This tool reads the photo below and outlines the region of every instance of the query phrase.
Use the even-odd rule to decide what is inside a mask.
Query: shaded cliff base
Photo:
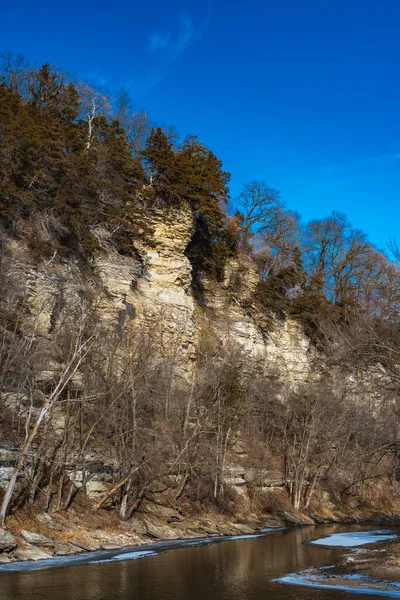
[[[400,498],[388,496],[386,504],[379,507],[379,501],[382,497],[382,485],[371,486],[368,501],[354,498],[345,505],[339,508],[332,505],[326,492],[321,492],[306,514],[276,502],[272,512],[251,511],[250,507],[234,514],[224,514],[216,509],[199,505],[187,504],[172,506],[161,498],[159,502],[144,501],[131,519],[123,522],[114,511],[102,509],[95,512],[91,503],[84,497],[78,498],[71,508],[63,512],[44,512],[39,506],[27,507],[15,511],[7,520],[7,530],[0,530],[0,565],[20,561],[48,560],[58,556],[77,555],[84,552],[109,551],[121,548],[144,546],[163,540],[191,540],[224,536],[253,535],[268,529],[330,523],[374,522],[393,527],[400,527]],[[397,573],[400,583],[400,543],[396,541],[366,550],[361,555],[357,552],[350,554],[350,558],[337,567],[338,571],[328,575],[341,577],[345,574],[354,574],[365,570],[373,577],[380,575],[384,579],[387,572],[393,580],[392,573]],[[326,573],[312,572],[311,576],[326,577]]]

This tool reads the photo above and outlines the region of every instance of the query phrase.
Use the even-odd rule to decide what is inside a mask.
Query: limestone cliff
[[[104,328],[119,331],[129,328],[148,327],[158,336],[161,352],[166,349],[175,356],[176,368],[183,376],[189,371],[204,330],[209,330],[224,345],[235,346],[241,350],[249,365],[257,363],[265,371],[295,382],[304,378],[308,369],[308,341],[297,323],[289,319],[271,318],[267,328],[249,307],[258,277],[255,265],[250,257],[243,256],[231,261],[226,267],[225,280],[219,284],[203,277],[201,302],[194,294],[192,288],[192,267],[185,253],[193,232],[193,216],[190,210],[176,209],[168,212],[155,210],[151,213],[152,243],[135,247],[135,257],[119,255],[110,245],[95,257],[92,273],[84,273],[75,263],[53,259],[38,266],[23,243],[10,239],[7,244],[7,269],[13,282],[5,291],[10,312],[14,313],[23,298],[29,308],[28,316],[24,317],[23,327],[43,336],[49,336],[59,320],[76,304],[83,293],[89,293],[95,300],[97,313]]]

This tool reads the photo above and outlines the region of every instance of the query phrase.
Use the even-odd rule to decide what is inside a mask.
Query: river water
[[[13,572],[5,570],[0,572],[0,600],[268,600],[303,600],[310,599],[341,600],[355,596],[347,592],[286,585],[270,581],[281,576],[315,566],[332,565],[345,550],[337,548],[326,548],[306,543],[328,534],[369,529],[364,526],[323,525],[325,526],[299,528],[269,533],[262,537],[230,540],[196,546],[155,547],[155,554],[136,559],[89,563]],[[113,558],[119,552],[108,552],[87,559],[92,560]],[[372,596],[358,595],[359,600]]]

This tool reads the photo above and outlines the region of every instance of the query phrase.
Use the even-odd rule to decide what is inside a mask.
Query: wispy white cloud
[[[149,50],[153,52],[166,50],[169,58],[176,58],[182,54],[185,50],[199,39],[205,32],[208,26],[208,19],[202,22],[199,26],[195,27],[189,14],[184,13],[179,16],[179,25],[178,32],[175,34],[171,31],[163,33],[157,32],[152,32],[148,35],[149,41]]]
[[[210,16],[210,1],[206,17],[198,23],[194,23],[192,17],[187,13],[183,13],[177,18],[175,26],[166,31],[153,31],[148,34],[148,44],[147,51],[152,56],[155,63],[139,86],[139,93],[143,94],[148,92],[162,81],[167,75],[171,64],[176,60],[194,44],[199,41],[206,32],[209,26]]]
[[[170,33],[168,33],[164,35],[162,35],[158,33],[150,33],[148,37],[149,37],[149,49],[152,51],[157,51],[169,46],[170,42]]]

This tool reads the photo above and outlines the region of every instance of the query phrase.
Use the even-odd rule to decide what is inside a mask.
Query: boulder
[[[260,520],[260,524],[262,529],[273,528],[280,528],[284,526],[285,522],[280,518],[274,515],[267,514],[263,514]]]
[[[309,517],[308,516],[297,513],[290,512],[285,510],[284,515],[284,520],[289,523],[296,525],[311,525],[315,524],[313,520]]]
[[[236,523],[231,526],[237,530],[239,534],[248,535],[250,535],[255,533],[255,529],[253,528],[248,525],[240,523]]]
[[[101,543],[101,549],[106,550],[116,550],[121,548],[123,546],[113,543],[109,543],[105,542],[107,543]]]
[[[10,552],[17,548],[18,544],[16,540],[12,534],[8,531],[3,529],[0,529],[0,551],[1,553],[6,552]]]
[[[64,556],[77,554],[82,552],[84,551],[80,548],[72,544],[66,543],[68,544],[60,544],[56,543],[54,549],[54,554],[57,556]]]
[[[52,559],[53,557],[52,553],[47,552],[35,547],[29,547],[25,549],[19,549],[15,551],[14,556],[18,561],[36,561],[41,560]]]
[[[54,548],[54,541],[46,536],[38,533],[25,530],[21,530],[21,535],[25,542],[34,546]]]
[[[62,526],[55,522],[51,516],[47,513],[41,513],[36,516],[37,520],[51,529],[58,531],[62,531],[63,530]]]
[[[0,489],[5,489],[7,486],[9,482],[14,471],[14,467],[12,466],[1,466],[0,469]]]
[[[197,539],[198,538],[204,537],[204,532],[200,531],[202,530],[194,529],[186,529],[185,534],[186,532],[186,537],[190,539],[191,538]],[[179,537],[182,537],[180,533],[179,531]]]
[[[11,563],[12,561],[8,555],[3,553],[1,554],[0,555],[0,565],[7,564]]]
[[[144,535],[147,533],[145,524],[144,524],[142,520],[136,517],[132,517],[129,522],[131,528],[134,533]]]
[[[217,528],[215,524],[214,524],[210,521],[207,520],[203,520],[199,522],[199,528],[200,528],[208,535],[217,535],[220,533]]]
[[[155,516],[162,520],[164,520],[168,523],[176,522],[180,522],[184,520],[184,517],[175,509],[170,507],[155,503],[151,502],[143,502],[141,508],[141,512],[150,514]]]
[[[161,540],[168,539],[172,539],[176,537],[176,533],[168,526],[157,525],[148,519],[142,518],[145,525],[147,535],[153,538]]]
[[[96,551],[101,549],[101,547],[99,543],[95,542],[86,543],[72,539],[71,538],[70,542],[72,545],[84,551],[89,552]]]
[[[86,485],[86,493],[88,497],[93,500],[97,500],[103,496],[109,489],[109,485],[106,477],[104,481],[89,481]]]
[[[219,524],[218,527],[218,535],[230,536],[239,534],[239,530],[234,526],[231,524]],[[216,534],[210,533],[211,534],[208,534],[212,536]]]

